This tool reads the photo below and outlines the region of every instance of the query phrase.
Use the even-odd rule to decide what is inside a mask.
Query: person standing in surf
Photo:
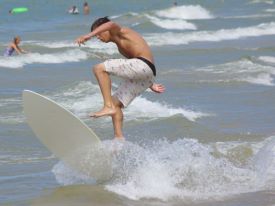
[[[14,52],[15,50],[18,55],[20,54],[27,53],[26,51],[19,47],[20,41],[21,43],[21,38],[19,36],[15,36],[17,37],[14,37],[13,41],[9,44],[4,53],[4,56],[9,57],[7,56],[12,56],[12,55]]]
[[[100,87],[104,102],[104,106],[100,111],[90,114],[90,117],[94,117],[96,118],[104,116],[111,116],[113,121],[114,133],[115,138],[120,139],[125,139],[122,132],[123,120],[123,114],[122,109],[127,107],[132,101],[136,97],[146,90],[148,88],[157,93],[162,93],[165,89],[163,85],[161,84],[154,83],[154,78],[156,75],[156,69],[155,69],[153,56],[150,48],[140,34],[129,28],[123,27],[112,21],[107,16],[96,20],[91,27],[91,32],[85,35],[79,37],[74,41],[79,44],[79,46],[94,37],[105,43],[111,42],[115,43],[119,52],[127,59],[110,59],[93,67],[93,71]],[[124,80],[113,95],[111,95],[111,82],[110,75],[118,76]]]
[[[86,16],[87,15],[90,13],[90,8],[88,4],[88,2],[85,2],[83,5],[83,12]]]

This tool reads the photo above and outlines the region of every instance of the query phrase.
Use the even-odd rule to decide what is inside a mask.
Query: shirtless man
[[[122,129],[123,117],[122,109],[128,106],[132,100],[148,88],[157,93],[162,93],[165,89],[163,85],[154,83],[154,77],[156,73],[153,56],[151,51],[148,45],[141,35],[131,29],[119,25],[111,21],[106,17],[95,20],[91,27],[91,32],[76,39],[76,43],[80,46],[93,37],[96,37],[104,43],[112,42],[116,44],[120,53],[128,59],[110,59],[93,67],[93,71],[96,77],[100,87],[104,102],[104,106],[100,111],[90,114],[91,117],[111,116],[112,118],[115,138],[123,139]],[[112,97],[111,94],[111,80],[109,75],[114,75],[122,78],[123,81]]]

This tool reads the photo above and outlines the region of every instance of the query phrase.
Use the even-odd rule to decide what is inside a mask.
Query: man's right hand
[[[76,42],[80,47],[82,43],[83,44],[88,40],[91,38],[92,37],[90,37],[86,35],[82,36],[81,36],[75,40],[75,44]]]

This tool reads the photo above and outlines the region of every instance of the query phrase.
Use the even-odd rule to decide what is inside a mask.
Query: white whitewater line
[[[145,15],[151,22],[159,27],[166,29],[184,30],[197,30],[197,28],[195,24],[187,22],[187,21],[180,19],[161,19],[153,16],[147,15]]]
[[[248,27],[239,28],[231,29],[223,29],[216,31],[203,31],[184,33],[176,33],[168,32],[160,34],[161,33],[155,34],[146,34],[145,37],[149,44],[153,46],[176,45],[184,44],[188,44],[194,42],[216,42],[228,40],[236,40],[241,38],[254,37],[269,35],[275,35],[275,22],[265,23],[254,26]]]
[[[156,15],[162,17],[177,19],[184,19],[188,20],[195,19],[210,19],[215,17],[207,10],[199,5],[181,5],[183,6],[170,7],[170,8],[158,11],[155,12]]]
[[[88,58],[88,54],[85,52],[78,49],[74,49],[76,50],[71,50],[63,52],[48,54],[33,53],[25,54],[17,56],[5,57],[0,57],[0,67],[9,68],[21,68],[26,65],[29,64],[37,63],[54,64],[68,62],[77,62]]]

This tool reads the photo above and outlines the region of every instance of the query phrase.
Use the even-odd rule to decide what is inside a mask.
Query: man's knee
[[[121,109],[124,107],[122,103],[120,101],[116,96],[112,96],[112,100],[115,107],[117,107]]]
[[[105,72],[105,69],[104,64],[99,64],[95,65],[92,69],[93,73],[96,75],[102,72]]]

